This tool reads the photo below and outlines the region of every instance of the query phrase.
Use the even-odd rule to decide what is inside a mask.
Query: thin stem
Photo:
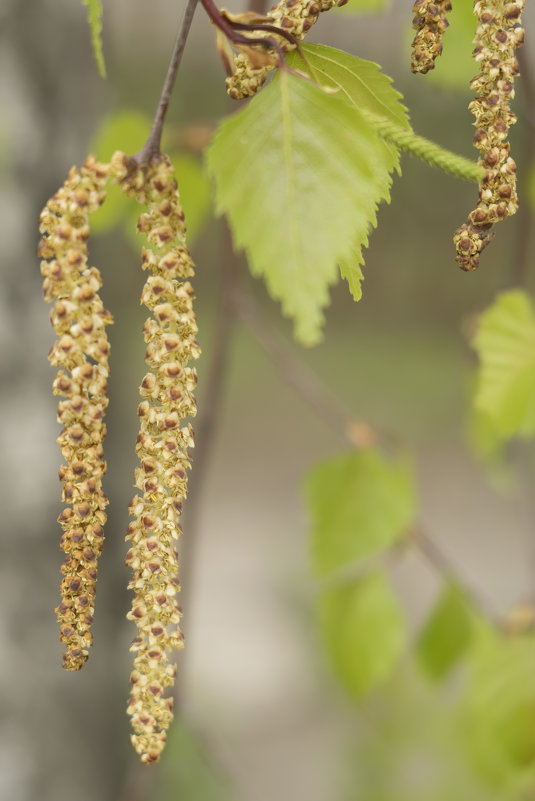
[[[276,366],[287,382],[307,404],[315,410],[320,418],[325,420],[345,444],[351,440],[350,433],[352,422],[349,414],[337,398],[316,374],[291,353],[285,341],[263,316],[258,307],[251,297],[242,291],[237,297],[236,302],[237,314],[253,335],[257,341]]]
[[[293,355],[284,341],[262,315],[258,307],[250,297],[241,292],[237,298],[236,309],[239,316],[277,367],[285,379],[298,393],[302,399],[316,411],[321,418],[325,420],[344,442],[358,447],[373,441],[373,435],[395,442],[395,437],[389,432],[373,432],[354,421],[330,390],[315,373],[304,365],[297,357]],[[412,532],[413,536],[410,540],[443,579],[455,582],[474,606],[496,627],[502,630],[504,626],[489,603],[463,578],[459,575],[457,569],[428,533],[420,526]],[[365,442],[359,441],[362,436]]]
[[[460,575],[455,565],[444,552],[438,547],[436,543],[422,527],[418,527],[413,531],[414,541],[420,552],[428,562],[444,579],[456,584],[468,601],[489,621],[500,631],[505,629],[506,624],[494,610],[488,600],[480,594],[479,590]]]
[[[147,163],[151,157],[160,153],[161,138],[163,126],[175,81],[191,26],[198,0],[188,0],[181,25],[178,33],[168,69],[150,132],[146,142],[141,151],[133,157],[138,164]]]

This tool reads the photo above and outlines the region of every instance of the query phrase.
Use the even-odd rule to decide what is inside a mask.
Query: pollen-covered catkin
[[[144,326],[148,370],[141,383],[140,392],[142,400],[138,408],[140,428],[136,449],[140,463],[135,473],[135,483],[140,493],[130,503],[131,522],[126,535],[131,544],[125,560],[134,574],[128,587],[135,592],[128,618],[136,623],[139,632],[130,649],[136,653],[131,680],[132,688],[127,711],[132,717],[132,742],[143,763],[157,762],[166,741],[166,731],[172,719],[172,699],[165,690],[173,686],[177,666],[170,661],[171,651],[183,647],[178,601],[178,561],[175,541],[180,532],[179,519],[187,489],[188,451],[194,444],[191,426],[182,422],[197,413],[193,394],[197,378],[195,369],[188,365],[201,354],[196,338],[197,328],[193,307],[193,289],[187,279],[193,275],[193,264],[185,243],[184,217],[171,164],[165,155],[154,156],[147,165],[140,165],[119,152],[112,158],[112,176],[121,183],[122,190],[146,205],[148,209],[139,216],[138,231],[146,235],[151,247],[142,250],[142,267],[150,272],[142,292],[142,301],[153,313]]]
[[[411,69],[413,73],[426,73],[434,68],[436,59],[442,52],[443,35],[449,24],[447,17],[452,8],[450,0],[416,0],[413,7],[414,16],[412,25],[416,32],[412,45]]]
[[[486,171],[479,188],[479,200],[477,206],[469,215],[468,220],[455,232],[454,241],[457,252],[457,260],[462,270],[473,270],[478,267],[480,253],[492,237],[492,228],[495,223],[515,213],[518,206],[516,187],[516,164],[510,156],[510,144],[506,141],[509,127],[516,122],[516,117],[510,108],[510,102],[514,97],[514,77],[520,72],[514,50],[523,43],[524,33],[521,23],[521,14],[526,0],[475,0],[474,11],[478,19],[473,55],[480,68],[480,73],[473,79],[471,86],[478,94],[469,106],[475,117],[476,132],[473,145],[481,152],[478,162]]]
[[[87,265],[87,242],[89,234],[89,212],[96,210],[103,202],[108,166],[97,162],[91,155],[80,170],[72,167],[64,184],[48,202],[40,215],[40,231],[43,236],[39,245],[45,300],[55,302],[51,312],[51,321],[58,337],[51,349],[48,360],[59,369],[54,381],[54,393],[64,397],[58,406],[58,420],[64,427],[57,440],[66,463],[60,468],[59,475],[63,485],[63,500],[68,505],[58,518],[63,530],[61,546],[66,555],[62,568],[61,601],[56,611],[60,626],[60,638],[66,649],[62,663],[67,670],[79,670],[87,660],[92,637],[89,631],[93,618],[97,573],[97,560],[101,553],[107,500],[102,491],[102,478],[107,467],[103,457],[103,441],[106,430],[103,420],[108,401],[106,397],[109,349],[105,326],[113,322],[98,293],[102,283],[99,271]]]
[[[267,21],[298,39],[303,39],[305,35],[315,23],[321,13],[332,8],[345,5],[348,0],[282,0],[267,13]],[[270,64],[257,66],[246,52],[240,52],[234,60],[234,73],[226,78],[227,92],[232,99],[240,99],[254,95],[263,85],[274,66]],[[269,33],[268,35],[277,41],[283,51],[290,51],[295,48],[288,40],[275,34]],[[258,37],[258,31],[251,34]]]

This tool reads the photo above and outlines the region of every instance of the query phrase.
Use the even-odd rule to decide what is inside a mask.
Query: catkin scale
[[[131,544],[125,562],[133,570],[129,588],[135,593],[128,619],[136,623],[139,632],[131,647],[135,654],[127,712],[132,718],[132,742],[142,761],[148,763],[158,760],[166,740],[166,731],[172,719],[172,698],[165,692],[174,685],[176,666],[170,660],[172,651],[183,647],[178,600],[178,557],[174,542],[180,533],[179,519],[187,489],[187,475],[190,465],[188,450],[194,444],[191,426],[183,421],[196,413],[194,391],[198,375],[189,363],[200,355],[193,304],[194,293],[188,280],[193,274],[193,263],[186,246],[184,216],[171,165],[166,155],[155,156],[146,165],[138,165],[123,154],[115,153],[111,167],[113,178],[120,182],[123,191],[148,207],[138,219],[138,231],[146,235],[150,245],[142,250],[142,267],[150,273],[143,289],[141,301],[153,312],[143,328],[148,371],[141,381],[138,413],[140,428],[136,446],[139,464],[135,471],[135,485],[139,492],[128,507],[132,518],[126,537]]]
[[[106,470],[102,447],[106,429],[103,419],[108,401],[106,397],[109,349],[105,328],[113,320],[97,293],[102,284],[99,270],[87,266],[87,241],[89,234],[89,214],[104,202],[108,168],[89,156],[80,171],[72,167],[64,184],[48,202],[40,216],[41,239],[38,251],[43,258],[41,267],[45,300],[55,303],[49,316],[58,338],[50,349],[49,360],[59,369],[53,383],[53,393],[66,398],[58,403],[58,421],[64,426],[57,440],[66,463],[60,467],[59,477],[63,484],[62,499],[68,505],[57,518],[63,529],[60,545],[66,556],[62,566],[61,599],[56,611],[60,627],[60,640],[66,646],[62,664],[68,670],[79,670],[87,660],[92,638],[90,631],[93,618],[97,573],[97,561],[102,551],[106,498],[102,490],[102,478]]]

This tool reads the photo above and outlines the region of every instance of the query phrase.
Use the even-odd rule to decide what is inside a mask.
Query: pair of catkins
[[[507,140],[509,126],[516,122],[516,115],[511,111],[510,102],[514,96],[514,78],[520,72],[514,50],[523,43],[524,33],[521,23],[521,14],[526,0],[475,0],[474,7],[477,23],[473,55],[481,72],[472,79],[471,86],[478,96],[468,105],[475,117],[474,145],[480,152],[478,163],[484,168],[484,175],[479,187],[479,199],[477,205],[454,235],[458,263],[463,270],[473,270],[478,267],[480,254],[493,236],[493,227],[495,223],[515,213],[518,207],[516,187],[516,165],[510,154],[510,146]],[[450,0],[416,0],[413,9],[415,14],[413,25],[416,31],[412,52],[412,70],[416,73],[426,73],[433,68],[436,57],[442,52],[442,37],[448,25],[447,15],[452,7]]]
[[[113,320],[100,299],[101,274],[88,264],[89,215],[103,204],[107,180],[119,182],[124,193],[135,198],[145,207],[138,220],[138,230],[146,235],[149,245],[142,250],[142,266],[149,274],[141,298],[152,314],[144,325],[147,372],[141,382],[138,412],[140,427],[136,448],[140,463],[135,472],[136,495],[129,506],[132,519],[126,536],[131,545],[125,559],[133,574],[129,586],[135,594],[128,616],[139,628],[131,648],[135,653],[128,710],[132,720],[132,742],[143,762],[157,761],[165,744],[166,731],[172,718],[172,695],[176,666],[169,660],[174,649],[182,648],[176,542],[182,503],[187,493],[188,451],[193,445],[193,431],[186,419],[196,414],[194,391],[197,375],[190,363],[200,355],[190,279],[195,269],[186,245],[184,216],[171,164],[165,155],[154,156],[147,164],[139,164],[118,151],[108,165],[97,162],[91,155],[80,170],[72,167],[65,182],[41,212],[39,252],[45,299],[53,304],[50,317],[57,335],[48,358],[58,369],[52,388],[60,397],[57,420],[64,426],[57,440],[65,461],[59,472],[66,506],[58,518],[63,530],[61,545],[66,557],[62,566],[61,600],[56,610],[65,651],[62,665],[73,672],[84,666],[92,642],[91,627],[94,611],[98,560],[102,552],[107,501],[101,486],[106,467],[103,452],[110,349],[105,329]]]

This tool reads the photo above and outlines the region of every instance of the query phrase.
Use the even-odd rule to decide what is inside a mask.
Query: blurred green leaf
[[[369,227],[375,225],[377,203],[389,199],[391,161],[386,158],[384,145],[356,108],[348,105],[341,99],[294,75],[282,72],[242,110],[222,123],[208,151],[208,167],[216,182],[217,212],[228,216],[236,245],[246,251],[253,274],[264,276],[271,295],[282,302],[283,312],[294,319],[296,336],[302,344],[313,345],[321,339],[322,309],[328,302],[328,286],[336,280],[338,261],[349,258],[367,242]]]
[[[170,153],[171,160],[174,168],[183,207],[186,218],[188,244],[191,245],[207,222],[211,209],[212,187],[200,160],[188,153],[182,152]]]
[[[151,801],[176,801],[181,798],[187,801],[229,801],[230,797],[224,778],[210,760],[198,737],[191,732],[184,722],[176,720],[170,728],[168,741],[162,757],[157,775],[156,788],[150,794]]]
[[[459,0],[453,3],[452,11],[448,14],[449,26],[444,34],[442,55],[436,59],[435,68],[424,76],[415,76],[420,80],[445,88],[469,93],[471,79],[480,71],[478,65],[472,57],[472,52],[474,48],[473,41],[477,25],[477,21],[473,11],[473,3],[469,0]],[[412,41],[415,31],[409,27],[407,40]]]
[[[417,642],[417,652],[420,662],[426,671],[433,679],[438,680],[446,676],[466,652],[471,642],[472,628],[470,612],[462,592],[454,584],[448,584],[443,591],[428,620]]]
[[[109,162],[114,152],[120,150],[128,154],[134,154],[141,149],[146,139],[152,123],[151,118],[140,112],[133,110],[123,110],[105,118],[94,134],[90,144],[90,149],[100,161]],[[128,225],[139,215],[140,207],[135,199],[124,196],[118,186],[113,184],[108,184],[105,203],[91,216],[91,225],[93,233],[104,233],[112,229],[121,221],[128,220]]]
[[[314,570],[321,577],[356,560],[385,550],[402,537],[415,515],[415,492],[411,471],[405,462],[387,460],[379,451],[362,449],[345,454],[321,463],[311,471],[306,480],[306,495],[312,520],[311,549]]]
[[[356,14],[372,14],[384,12],[390,4],[390,0],[349,0],[346,4],[342,6],[335,7],[336,12]]]
[[[464,722],[463,729],[468,753],[481,776],[493,787],[502,787],[504,793],[531,792],[535,781],[535,637],[531,635],[506,638],[487,628],[482,628],[478,633],[473,650],[470,683],[466,693]]]
[[[479,356],[479,365],[474,403],[476,410],[482,412],[493,425],[498,435],[507,438],[516,434],[531,435],[535,432],[535,313],[531,299],[522,290],[511,290],[498,295],[493,305],[481,315],[480,323],[472,343]]]
[[[399,659],[403,650],[406,636],[404,616],[385,576],[379,571],[355,583],[324,591],[318,600],[318,623],[327,656],[335,675],[349,695],[357,700],[387,680]]]
[[[100,161],[109,162],[114,152],[120,150],[130,155],[137,153],[142,147],[149,133],[152,122],[150,117],[136,110],[126,109],[115,113],[105,118],[94,134],[90,144],[90,149]]]
[[[352,780],[343,801],[450,801],[453,797],[463,801],[514,801],[511,797],[487,785],[476,772],[467,756],[462,734],[462,721],[459,714],[459,699],[451,686],[439,686],[422,680],[422,674],[409,657],[402,660],[385,686],[364,703],[360,717],[361,723],[348,759]]]
[[[210,211],[211,193],[211,186],[200,161],[189,153],[176,152],[169,155],[174,167],[186,219],[188,234],[188,244],[192,244],[205,224]],[[135,110],[124,110],[107,118],[97,130],[91,143],[91,151],[95,153],[98,159],[107,162],[117,149],[130,154],[138,153],[145,141],[152,123],[150,117]],[[136,232],[136,225],[140,210],[139,204],[133,199],[124,196],[118,185],[108,185],[106,201],[92,217],[92,230],[97,233],[103,233],[115,227],[119,222],[123,222],[126,235],[137,249],[140,239]]]
[[[88,21],[90,26],[92,42],[95,60],[96,61],[99,73],[102,78],[106,78],[106,71],[102,45],[102,16],[103,10],[101,0],[82,0],[83,4],[88,7]]]

